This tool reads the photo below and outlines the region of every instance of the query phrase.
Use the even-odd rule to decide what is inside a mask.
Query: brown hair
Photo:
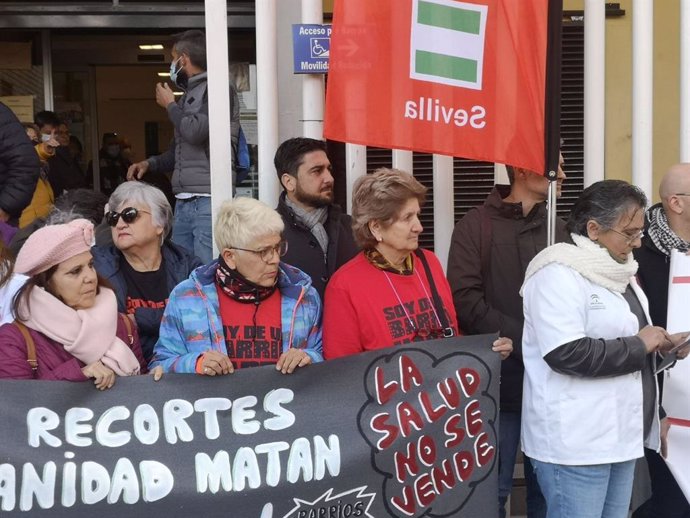
[[[398,216],[401,206],[411,199],[416,197],[421,207],[425,201],[427,188],[420,183],[410,174],[397,169],[381,168],[368,175],[361,177],[355,182],[353,196],[352,219],[353,234],[356,242],[362,249],[369,249],[374,248],[377,242],[369,228],[369,222],[376,220],[385,226],[392,224]]]
[[[0,240],[0,287],[2,287],[12,278],[14,267],[14,263],[15,259],[13,254],[11,250]]]

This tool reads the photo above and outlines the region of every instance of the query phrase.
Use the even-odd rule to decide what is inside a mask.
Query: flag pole
[[[547,198],[547,247],[555,243],[557,196],[557,181],[561,142],[560,129],[561,110],[560,106],[561,96],[561,48],[563,0],[549,0],[548,5],[548,16],[547,41],[545,118],[544,122],[545,174],[549,181],[549,186]]]

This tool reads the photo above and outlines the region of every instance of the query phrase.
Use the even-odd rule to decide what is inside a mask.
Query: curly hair
[[[388,168],[380,168],[370,174],[359,178],[354,185],[352,216],[352,227],[355,240],[362,249],[369,249],[374,248],[377,242],[369,228],[369,223],[376,220],[387,226],[393,223],[397,217],[401,206],[414,197],[418,200],[420,207],[425,203],[427,188],[417,181],[412,174],[396,169]]]

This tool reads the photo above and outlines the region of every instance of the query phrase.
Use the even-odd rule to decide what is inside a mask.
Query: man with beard
[[[351,219],[334,202],[332,166],[326,153],[326,146],[323,141],[306,138],[292,138],[282,143],[275,154],[274,164],[283,189],[277,208],[285,224],[283,235],[288,244],[287,254],[283,258],[284,262],[296,266],[311,276],[313,285],[322,299],[329,279],[339,267],[356,255],[358,251],[352,234]]]
[[[659,188],[660,203],[654,205],[647,211],[645,234],[642,239],[642,246],[632,252],[639,265],[637,277],[649,301],[649,311],[653,325],[667,328],[667,320],[670,265],[670,255],[674,249],[686,254],[690,252],[690,163],[680,163],[671,166],[662,178]],[[665,456],[665,439],[670,424],[663,418],[661,427],[662,433],[662,455],[649,448],[645,448],[645,456],[649,469],[652,492],[650,500],[634,514],[634,518],[690,518],[690,505],[661,455]],[[660,389],[663,390],[663,375],[659,375]]]

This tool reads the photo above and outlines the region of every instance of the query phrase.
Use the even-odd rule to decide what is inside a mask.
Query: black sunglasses
[[[150,214],[150,212],[132,207],[127,207],[119,212],[111,211],[107,212],[104,217],[107,224],[112,227],[116,226],[120,218],[120,216],[125,223],[130,224],[137,220],[139,213],[145,213]]]

